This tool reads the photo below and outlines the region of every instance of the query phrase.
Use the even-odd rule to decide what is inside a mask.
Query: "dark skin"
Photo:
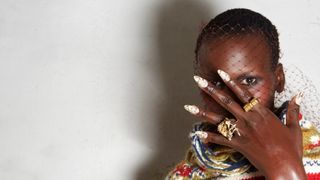
[[[215,126],[226,117],[237,119],[236,125],[240,132],[240,136],[235,133],[231,141],[216,132],[205,132],[209,135],[203,141],[206,143],[214,143],[228,146],[240,152],[268,179],[276,180],[280,179],[287,180],[303,180],[307,179],[302,162],[302,135],[298,120],[299,106],[295,100],[297,96],[293,97],[289,103],[287,115],[287,122],[285,126],[274,113],[276,109],[273,102],[275,91],[279,92],[283,91],[285,80],[282,64],[279,63],[275,68],[271,68],[271,54],[270,49],[265,39],[259,34],[248,34],[212,40],[201,45],[199,52],[199,70],[197,75],[203,78],[208,84],[204,87],[199,85],[201,92],[201,96],[204,103],[204,108],[199,108],[200,112],[195,114]],[[261,101],[248,112],[245,112],[242,107],[254,97],[258,97]],[[222,78],[217,72],[218,68],[229,75],[230,80]]]

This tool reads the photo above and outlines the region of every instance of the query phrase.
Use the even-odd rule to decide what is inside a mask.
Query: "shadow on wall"
[[[197,118],[187,113],[183,108],[183,104],[200,104],[199,92],[193,79],[193,70],[194,50],[197,36],[200,31],[201,25],[211,19],[210,15],[214,14],[214,9],[204,2],[187,0],[176,0],[174,1],[168,1],[162,6],[158,8],[157,15],[157,26],[152,29],[157,35],[154,41],[156,49],[155,52],[158,53],[157,71],[155,76],[160,77],[164,92],[165,97],[163,97],[161,103],[157,102],[149,102],[155,104],[159,104],[158,108],[156,112],[147,105],[144,111],[149,110],[155,114],[154,119],[149,119],[155,123],[158,134],[152,136],[157,138],[151,140],[156,143],[153,156],[144,164],[137,168],[136,180],[164,179],[164,177],[173,166],[183,159],[186,151],[190,145],[188,137],[189,132],[192,128],[192,124],[196,122]],[[151,129],[149,132],[153,132]]]

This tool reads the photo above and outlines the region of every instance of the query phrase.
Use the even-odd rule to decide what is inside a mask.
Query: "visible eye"
[[[244,79],[241,81],[241,84],[248,86],[252,86],[256,84],[257,84],[257,78],[253,77],[249,77]]]

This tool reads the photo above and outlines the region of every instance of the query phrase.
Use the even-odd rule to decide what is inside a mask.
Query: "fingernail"
[[[228,82],[229,80],[230,82],[230,77],[227,73],[222,70],[218,69],[217,71],[220,77],[224,80]]]
[[[209,136],[208,135],[206,132],[202,131],[197,131],[194,133],[200,137],[198,138],[205,139]]]
[[[195,115],[199,113],[199,108],[197,106],[193,105],[184,105],[184,109],[191,113],[191,114]]]
[[[299,92],[296,96],[295,98],[295,102],[297,105],[301,105],[301,103],[303,96],[303,92]]]
[[[204,88],[208,86],[208,81],[204,79],[199,76],[195,75],[194,78],[194,79],[197,83],[199,87],[200,86],[202,88]]]

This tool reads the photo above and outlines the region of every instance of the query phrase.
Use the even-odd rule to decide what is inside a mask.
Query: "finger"
[[[206,131],[196,131],[195,134],[198,135],[201,140],[206,144],[210,143],[214,143],[226,146],[233,147],[235,146],[235,144],[234,140],[230,140],[230,141],[226,138],[220,134],[215,133]]]
[[[303,94],[304,93],[300,92],[290,100],[287,111],[286,116],[286,124],[289,128],[296,129],[300,129],[299,122],[299,114],[300,106],[303,95]]]
[[[219,75],[225,83],[235,94],[243,103],[248,103],[253,97],[253,96],[249,91],[238,84],[233,80],[231,79],[229,74],[222,70],[218,69],[217,71]]]
[[[205,79],[199,76],[194,76],[194,80],[197,82],[198,86],[208,94],[218,103],[227,110],[231,113],[236,117],[238,118],[242,118],[244,116],[244,112],[241,106],[231,97],[223,91],[215,88],[212,83],[211,83]]]
[[[224,118],[224,116],[211,112],[205,110],[194,105],[184,105],[184,109],[188,111],[190,113],[201,118],[202,118],[215,125],[221,122]]]

